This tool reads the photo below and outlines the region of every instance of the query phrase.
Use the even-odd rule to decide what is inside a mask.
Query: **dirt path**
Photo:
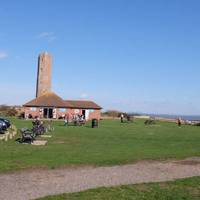
[[[120,166],[106,167],[87,167],[47,170],[38,169],[34,170],[27,170],[14,173],[4,174],[0,174],[0,200],[27,200],[56,194],[81,191],[86,189],[104,186],[112,186],[124,184],[131,184],[153,182],[164,181],[195,176],[200,176],[200,158],[194,158],[192,159],[188,159],[181,161],[167,161],[163,162],[153,161],[149,162],[143,161],[132,164]]]

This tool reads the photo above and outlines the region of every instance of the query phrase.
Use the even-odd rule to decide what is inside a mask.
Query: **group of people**
[[[65,115],[64,120],[64,125],[67,126],[70,122],[74,122],[74,124],[78,124],[86,122],[85,121],[85,116],[84,115],[76,114],[74,115],[73,115],[71,119],[70,119],[69,115]]]
[[[124,123],[125,118],[126,118],[128,122],[133,122],[133,117],[132,117],[129,115],[124,116],[123,112],[120,116],[121,122],[122,123]]]

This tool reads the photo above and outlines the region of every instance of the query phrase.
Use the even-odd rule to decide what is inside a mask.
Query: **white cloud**
[[[58,37],[56,37],[54,32],[43,32],[41,33],[35,37],[39,39],[44,39],[48,41],[49,42],[55,41],[54,40]]]
[[[3,59],[9,56],[8,55],[6,52],[0,51],[0,59]]]

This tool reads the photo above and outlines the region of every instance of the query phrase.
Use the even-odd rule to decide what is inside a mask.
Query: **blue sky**
[[[196,0],[90,0],[36,0],[24,1],[0,0],[0,67],[1,71],[0,104],[22,104],[35,97],[35,91],[37,67],[37,57],[40,52],[47,51],[51,53],[53,57],[53,90],[64,99],[77,99],[82,98],[94,100],[106,109],[114,109],[127,111],[157,113],[178,114],[200,114],[200,95],[199,91],[200,59],[200,1]]]

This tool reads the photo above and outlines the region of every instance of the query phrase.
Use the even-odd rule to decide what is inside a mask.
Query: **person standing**
[[[124,116],[122,112],[120,117],[121,119],[121,123],[125,122],[124,121]]]
[[[65,114],[64,119],[64,126],[67,126],[68,122],[68,118],[67,114]]]
[[[179,127],[181,127],[181,118],[179,117],[177,122]]]

